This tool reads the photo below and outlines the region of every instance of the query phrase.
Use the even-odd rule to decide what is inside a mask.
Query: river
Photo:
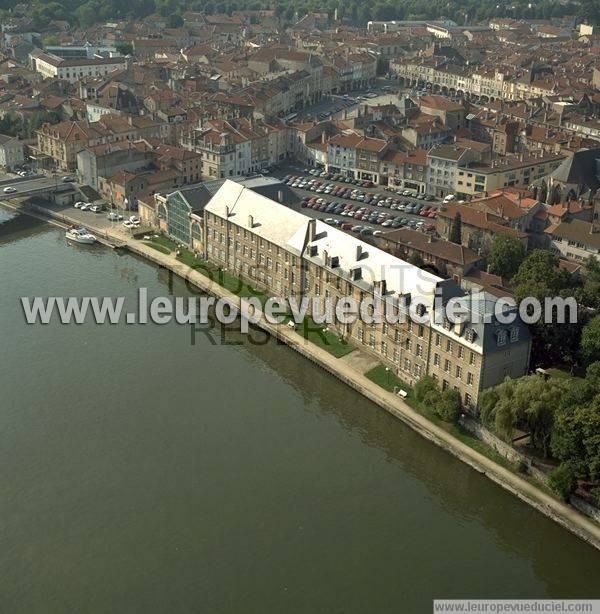
[[[60,325],[26,325],[20,304],[20,296],[123,296],[134,305],[138,286],[146,286],[151,297],[168,293],[167,273],[138,258],[101,247],[68,246],[61,231],[0,210],[1,331],[0,412],[0,611],[12,614],[201,613],[219,614],[312,613],[430,613],[432,598],[600,597],[600,553],[426,440],[367,400],[275,341],[252,345],[237,333],[226,335],[227,345],[200,334],[192,345],[189,327],[180,325]],[[182,281],[174,281],[175,295],[190,295]]]

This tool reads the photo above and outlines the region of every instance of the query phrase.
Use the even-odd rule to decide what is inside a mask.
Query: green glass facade
[[[179,191],[171,194],[167,198],[167,208],[168,212],[167,219],[167,232],[172,237],[187,245],[191,243],[190,219],[191,207],[181,195]]]

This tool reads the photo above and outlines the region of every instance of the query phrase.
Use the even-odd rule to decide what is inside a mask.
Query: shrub
[[[565,501],[568,501],[570,497],[576,489],[577,485],[577,470],[575,464],[572,462],[569,461],[562,463],[549,474],[549,484],[551,489]]]
[[[435,379],[431,376],[424,376],[413,386],[413,393],[416,400],[421,403],[429,402],[435,399],[439,393]]]

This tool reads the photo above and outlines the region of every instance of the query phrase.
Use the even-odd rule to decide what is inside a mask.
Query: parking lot
[[[322,177],[309,174],[290,173],[281,178],[298,195],[299,203],[291,206],[307,215],[321,219],[331,225],[362,236],[374,235],[379,236],[386,231],[405,227],[426,232],[435,232],[435,222],[438,204],[411,196],[400,195],[368,182],[347,183],[336,175]],[[313,173],[320,172],[314,169]]]

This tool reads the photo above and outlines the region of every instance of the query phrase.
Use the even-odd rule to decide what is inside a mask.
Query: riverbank
[[[595,547],[600,549],[600,527],[592,521],[569,506],[559,501],[539,488],[465,444],[417,412],[396,395],[386,391],[347,363],[335,357],[316,345],[308,341],[296,331],[286,326],[276,326],[261,320],[259,327],[284,343],[404,422],[424,437],[441,447],[557,522]],[[131,251],[187,280],[196,287],[219,298],[226,297],[240,308],[241,302],[239,297],[206,276],[178,260],[174,255],[163,253],[141,241],[128,237],[123,231],[112,230],[101,230],[106,236]],[[49,210],[47,214],[51,218],[60,215],[63,222],[69,217]],[[13,204],[12,208],[27,213],[31,213]]]

